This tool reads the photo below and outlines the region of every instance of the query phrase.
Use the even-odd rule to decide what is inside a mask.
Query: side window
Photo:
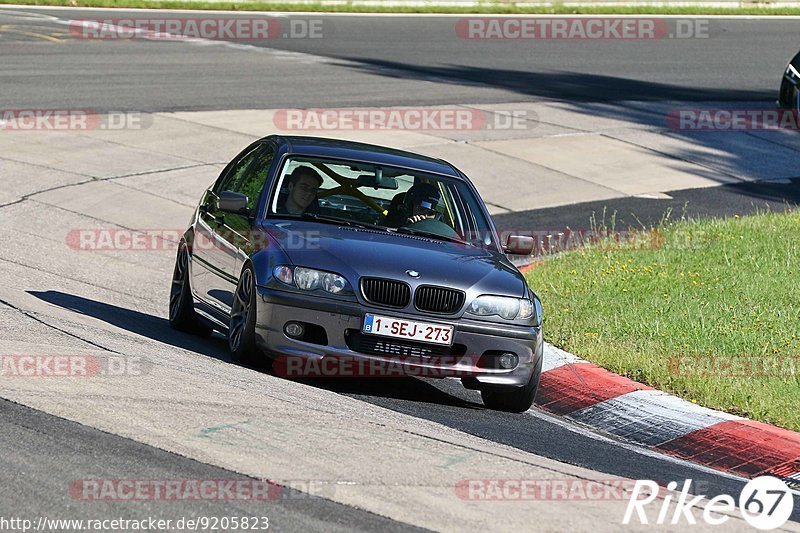
[[[273,147],[269,145],[265,145],[256,148],[241,159],[231,171],[224,181],[222,190],[228,190],[248,195],[248,208],[252,209],[256,207],[275,155]]]
[[[227,190],[231,190],[230,186],[235,179],[241,175],[258,152],[261,147],[257,146],[251,150],[240,158],[216,183],[213,190],[217,195],[223,191]]]

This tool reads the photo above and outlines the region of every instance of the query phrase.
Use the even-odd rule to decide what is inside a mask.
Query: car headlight
[[[321,289],[333,294],[337,294],[343,291],[347,286],[347,282],[345,278],[337,274],[303,267],[296,267],[294,270],[294,284],[299,288],[305,290],[312,290]]]
[[[335,294],[339,293],[345,289],[347,285],[345,278],[336,274],[330,273],[325,273],[322,278],[322,288],[326,291]]]
[[[288,285],[293,285],[293,272],[291,267],[287,266],[278,266],[274,268],[273,273],[276,279]]]
[[[528,319],[532,317],[533,313],[533,303],[528,299],[522,299],[506,297],[486,295],[482,295],[472,301],[467,310],[468,313],[479,316],[484,316],[497,315],[507,320],[522,319]]]

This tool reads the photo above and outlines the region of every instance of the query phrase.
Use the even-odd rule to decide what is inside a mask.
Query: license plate
[[[453,326],[413,321],[370,314],[366,314],[362,331],[367,334],[371,334],[417,341],[420,342],[444,345],[451,345],[453,341]]]

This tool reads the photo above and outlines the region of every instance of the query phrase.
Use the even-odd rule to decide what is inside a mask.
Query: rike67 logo
[[[759,530],[771,530],[781,527],[791,516],[793,509],[793,494],[787,485],[778,478],[770,476],[762,476],[753,479],[744,486],[738,498],[738,507],[739,511],[748,524]],[[689,492],[693,481],[686,479],[670,513],[674,495],[668,493],[661,502],[655,523],[659,525],[696,524],[696,517],[694,511],[706,497],[702,494],[692,497]],[[658,507],[658,503],[652,506],[659,496],[658,486],[655,481],[645,480],[636,480],[622,523],[626,525],[630,523],[635,514],[640,524],[649,524],[647,511]],[[732,495],[722,494],[709,499],[702,507],[702,520],[708,525],[722,525],[731,519],[731,514],[737,509],[737,503]],[[673,481],[667,485],[667,490],[674,491],[677,487],[677,483]]]

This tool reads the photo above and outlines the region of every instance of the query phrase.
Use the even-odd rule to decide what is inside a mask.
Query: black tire
[[[513,388],[507,391],[495,390],[489,390],[481,391],[483,402],[486,407],[493,410],[518,413],[527,411],[534,403],[540,380],[541,372],[541,357],[539,363],[536,365],[529,381],[525,386],[517,388]]]
[[[782,81],[779,93],[778,105],[783,108],[791,109],[793,107],[794,91],[794,87],[784,78]]]
[[[228,345],[233,360],[238,363],[249,366],[257,366],[261,361],[260,352],[256,345],[255,336],[256,310],[256,297],[255,276],[252,265],[248,264],[241,273],[234,295],[228,332]]]
[[[779,91],[778,106],[782,108],[789,109],[796,111],[800,111],[800,95],[797,94],[800,92],[800,86],[793,83],[783,74]],[[791,67],[798,68],[798,63],[800,63],[800,53],[792,61]],[[798,81],[796,77],[794,81]]]
[[[213,330],[201,323],[194,310],[189,277],[189,254],[188,247],[185,241],[180,241],[178,249],[170,293],[169,306],[169,325],[173,329],[194,334],[200,336],[210,336]]]

